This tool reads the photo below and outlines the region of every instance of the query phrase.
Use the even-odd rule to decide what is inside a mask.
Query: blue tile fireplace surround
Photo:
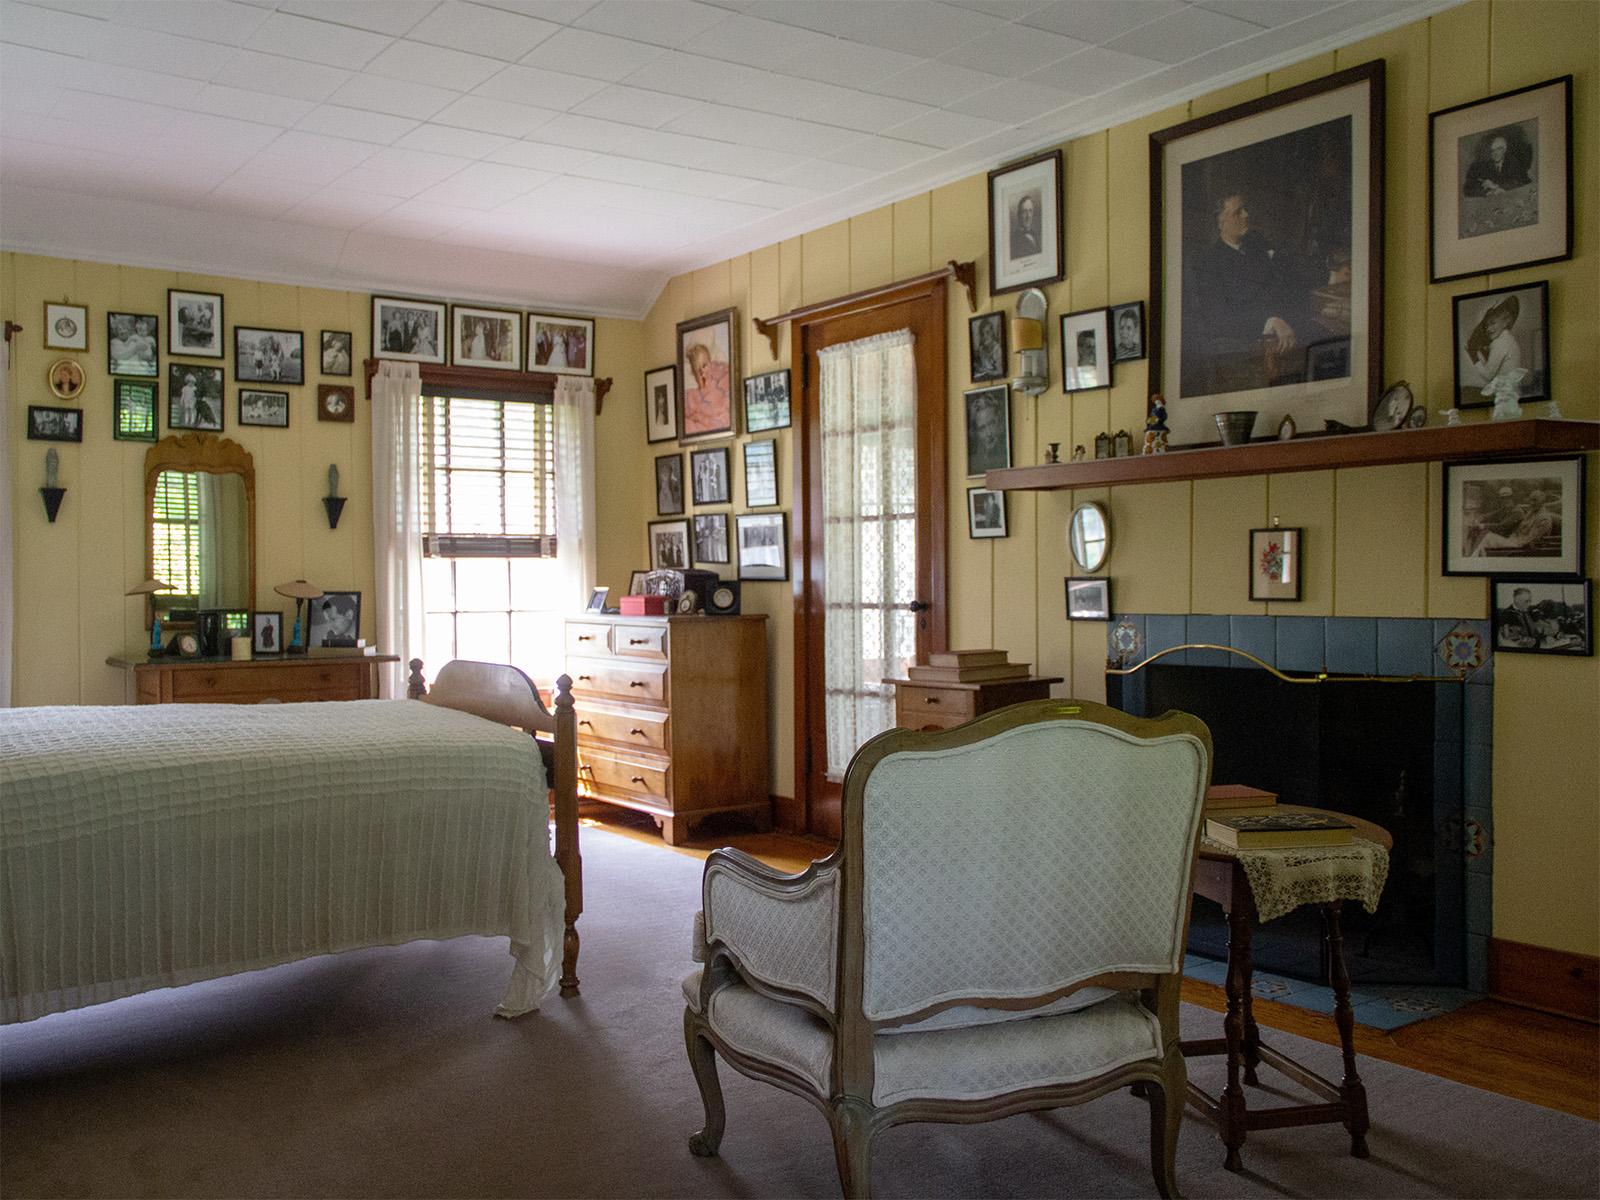
[[[1358,677],[1314,686],[1284,683],[1243,656],[1220,650],[1178,650],[1131,676],[1107,675],[1108,703],[1146,716],[1175,707],[1194,712],[1208,722],[1215,744],[1214,781],[1251,784],[1277,791],[1285,802],[1317,804],[1373,820],[1396,836],[1390,875],[1376,915],[1347,905],[1346,942],[1357,1021],[1387,1029],[1448,1010],[1485,993],[1492,904],[1492,832],[1491,787],[1493,656],[1487,621],[1439,619],[1121,614],[1108,624],[1108,665],[1130,667],[1173,647],[1202,644],[1239,650],[1288,675]],[[1304,909],[1256,928],[1256,995],[1329,1012],[1333,1001],[1321,972],[1320,920]],[[1194,976],[1220,983],[1226,944],[1224,920],[1209,902],[1196,902],[1186,969]],[[1396,683],[1360,677],[1430,677],[1430,681]]]

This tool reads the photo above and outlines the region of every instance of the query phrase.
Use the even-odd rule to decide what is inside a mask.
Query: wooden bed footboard
[[[553,714],[546,708],[535,685],[523,671],[509,665],[453,660],[440,669],[431,689],[424,679],[421,659],[411,659],[407,698],[447,707],[521,729],[536,737],[540,732],[552,735],[553,743],[541,743],[548,782],[554,795],[555,859],[565,880],[565,901],[561,996],[580,994],[576,966],[581,942],[575,925],[583,909],[582,867],[578,836],[576,728],[570,677],[562,674],[556,681]]]

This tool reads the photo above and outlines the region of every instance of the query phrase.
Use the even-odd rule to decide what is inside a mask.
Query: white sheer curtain
[[[863,742],[894,724],[894,695],[884,676],[902,675],[915,655],[915,615],[909,606],[916,597],[916,399],[913,337],[908,329],[820,351],[825,602],[824,668],[828,779],[840,780],[851,757]]]
[[[373,501],[376,601],[376,639],[379,652],[398,654],[401,662],[380,667],[380,694],[387,698],[404,698],[408,661],[422,653],[424,607],[422,557],[422,403],[420,374],[416,364],[382,361],[372,383]]]
[[[592,378],[565,376],[558,379],[554,396],[554,451],[556,482],[557,550],[556,594],[550,607],[557,611],[553,619],[559,624],[561,615],[582,609],[596,576],[596,555],[594,455],[594,426],[595,390]]]
[[[12,416],[8,398],[10,342],[0,342],[0,707],[10,707],[12,695],[12,660],[14,587],[15,576],[12,538],[11,431]]]

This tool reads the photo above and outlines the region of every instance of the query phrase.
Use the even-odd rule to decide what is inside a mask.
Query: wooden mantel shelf
[[[1163,454],[1048,464],[992,470],[985,475],[986,488],[1004,491],[1043,491],[1125,484],[1134,484],[1424,462],[1600,450],[1600,421],[1526,419],[1375,433],[1371,432],[1254,443],[1245,446],[1176,450]]]

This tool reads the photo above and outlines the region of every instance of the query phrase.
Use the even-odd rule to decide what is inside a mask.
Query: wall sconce
[[[49,523],[55,523],[66,489],[58,485],[59,453],[53,448],[46,452],[45,459],[46,483],[39,489],[42,497]]]
[[[330,464],[328,471],[328,479],[329,493],[323,500],[327,513],[330,531],[336,529],[347,499],[338,496],[339,472],[336,465]]]
[[[1033,288],[1020,293],[1017,308],[1017,315],[1010,320],[1010,338],[1017,360],[1017,375],[1011,381],[1012,387],[1027,394],[1036,396],[1046,390],[1048,383],[1049,365],[1045,343],[1045,330],[1044,319],[1048,311],[1048,301],[1041,289]]]

